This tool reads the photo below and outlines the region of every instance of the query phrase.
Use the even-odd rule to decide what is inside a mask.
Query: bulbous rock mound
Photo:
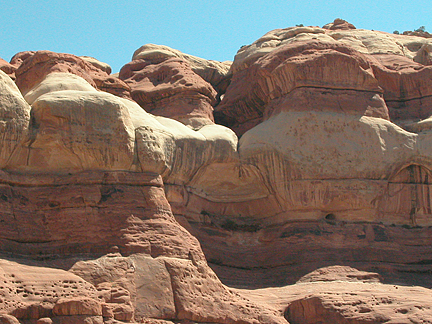
[[[116,78],[108,65],[94,58],[42,51],[17,53],[9,63],[0,61],[0,124],[3,128],[0,147],[0,323],[8,323],[216,323],[400,323],[432,321],[430,261],[432,257],[431,198],[432,160],[430,39],[358,29],[339,18],[324,27],[295,27],[271,31],[255,42],[240,49],[233,63],[209,61],[164,46],[149,44],[140,47]]]
[[[11,77],[13,79],[15,79],[15,73],[16,67],[15,67],[11,64],[7,62],[1,58],[0,59],[0,70],[1,70]]]
[[[16,73],[16,83],[24,96],[29,91],[36,86],[49,74],[55,72],[71,73],[81,77],[94,87],[113,94],[130,99],[129,91],[129,87],[123,82],[117,78],[110,77],[106,71],[111,70],[103,64],[94,60],[84,59],[70,54],[56,53],[48,51],[37,51],[39,52],[19,53],[10,61],[18,65]]]
[[[166,46],[151,44],[147,44],[142,46],[134,52],[132,60],[137,60],[142,59],[153,64],[157,64],[171,58],[179,58],[187,62],[190,66],[193,72],[197,74],[213,86],[218,93],[224,93],[229,82],[230,74],[230,67],[232,62],[229,61],[221,62],[203,59],[192,55],[186,54]]]
[[[180,59],[172,58],[157,64],[149,64],[145,59],[135,60],[123,67],[119,77],[131,86],[131,94],[133,99],[145,110],[155,115],[167,117],[177,120],[193,127],[202,126],[206,124],[213,124],[213,110],[212,106],[215,102],[216,92],[212,86],[192,71],[188,63]]]
[[[240,134],[282,110],[297,111],[313,111],[319,109],[325,111],[329,111],[388,119],[388,109],[382,97],[382,90],[373,74],[372,67],[367,58],[350,47],[343,44],[328,43],[312,40],[296,42],[289,46],[282,46],[259,59],[247,69],[235,73],[230,86],[222,102],[217,108],[217,114]]]

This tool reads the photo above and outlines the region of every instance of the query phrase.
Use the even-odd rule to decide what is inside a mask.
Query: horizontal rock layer
[[[3,129],[0,144],[0,323],[172,323],[176,322],[229,323],[361,323],[430,321],[431,218],[432,141],[431,124],[431,41],[427,38],[361,30],[339,18],[324,27],[298,27],[274,30],[239,50],[233,63],[204,60],[164,46],[149,44],[140,47],[118,74],[112,74],[109,65],[96,59],[46,51],[16,53],[9,63],[1,60],[0,125]],[[398,284],[424,286],[404,288]]]

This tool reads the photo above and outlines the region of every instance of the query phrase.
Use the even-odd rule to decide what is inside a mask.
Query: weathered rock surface
[[[13,79],[15,79],[15,73],[16,67],[2,59],[1,57],[0,59],[0,70],[1,70],[11,77]]]
[[[199,128],[207,124],[213,124],[212,104],[215,104],[216,92],[211,85],[194,72],[186,61],[176,58],[170,58],[154,65],[153,60],[140,59],[134,60],[126,65],[121,69],[119,77],[131,86],[131,97],[145,110],[155,115],[172,118],[195,128]]]
[[[388,119],[388,109],[382,97],[382,91],[372,71],[372,67],[365,56],[345,45],[310,40],[297,42],[289,46],[283,46],[262,57],[248,68],[235,74],[229,89],[217,110],[231,127],[241,135],[247,130],[280,111],[327,111],[364,116],[378,117]]]
[[[430,57],[432,43],[430,39],[419,37],[389,34],[381,32],[346,28],[337,29],[310,27],[296,27],[271,31],[252,44],[241,48],[237,54],[231,68],[233,79],[223,101],[216,109],[216,120],[232,127],[240,135],[271,115],[271,108],[266,107],[273,99],[285,97],[292,102],[298,101],[298,97],[308,98],[318,105],[329,102],[329,97],[321,96],[322,92],[332,88],[331,93],[335,95],[340,90],[358,90],[366,84],[359,76],[362,71],[368,75],[369,85],[375,84],[375,91],[367,87],[363,90],[382,94],[388,106],[392,121],[402,126],[430,117],[430,96],[431,82]],[[298,87],[323,88],[321,92],[297,96],[291,99],[288,94],[295,89],[298,82]],[[298,76],[288,70],[306,68],[307,80],[301,70]],[[344,100],[334,97],[329,103],[333,101],[335,105],[340,101],[340,106],[345,107]],[[337,20],[331,25],[343,26],[350,25],[343,21]],[[327,47],[337,51],[339,55],[323,50]],[[349,55],[351,63],[341,57],[341,53]],[[358,99],[350,98],[351,105],[355,105]],[[376,104],[372,104],[373,110],[381,109]],[[317,62],[315,73],[314,66],[311,62]],[[356,68],[360,74],[356,77]],[[347,82],[340,82],[343,77]],[[352,65],[350,69],[346,64]]]
[[[432,322],[430,301],[432,246],[431,180],[432,176],[431,39],[356,29],[346,21],[339,19],[323,27],[297,27],[271,31],[254,43],[239,50],[233,63],[204,60],[163,46],[148,44],[139,48],[118,75],[111,75],[110,66],[95,59],[45,51],[17,53],[0,71],[0,123],[3,128],[0,149],[0,322],[17,324],[118,323],[403,323]]]
[[[180,58],[188,63],[193,71],[214,87],[218,93],[224,93],[228,84],[230,76],[230,67],[232,62],[229,61],[221,62],[203,59],[195,56],[183,53],[179,51],[163,45],[146,44],[142,46],[134,52],[132,60],[138,60],[142,59],[153,64],[158,64],[170,58]]]
[[[90,91],[97,92],[97,90],[93,87],[84,79],[74,74],[61,72],[55,73],[50,73],[25,95],[25,98],[28,103],[32,105],[39,97],[47,93],[52,92],[62,91],[69,90]]]
[[[16,67],[17,68],[28,58],[32,56],[37,52],[33,51],[24,51],[16,54],[12,57],[10,63]]]
[[[103,71],[107,73],[107,74],[111,74],[112,70],[109,64],[105,63],[100,61],[95,58],[88,56],[81,56],[79,57],[91,64]]]
[[[25,140],[28,135],[28,131],[30,119],[30,112],[31,108],[24,99],[19,90],[10,77],[6,75],[3,71],[0,71],[0,118],[1,136],[0,143],[1,147],[0,152],[0,167],[3,168],[7,167],[12,156],[18,151],[20,151],[20,146]]]
[[[110,76],[107,72],[108,68],[103,64],[87,58],[81,58],[71,54],[57,53],[46,51],[40,51],[36,52],[25,52],[19,53],[10,60],[19,66],[16,72],[16,83],[24,95],[35,87],[51,73],[58,72],[74,74],[82,78],[92,86],[101,90],[126,98],[130,98],[129,92],[129,88],[124,82],[117,78]]]
[[[325,323],[418,323],[424,322],[428,324],[432,319],[432,310],[430,306],[430,290],[420,287],[410,287],[390,285],[375,283],[353,282],[341,280],[336,281],[299,283],[295,285],[278,288],[269,288],[254,290],[239,290],[239,292],[251,299],[283,312],[286,319],[292,324]]]

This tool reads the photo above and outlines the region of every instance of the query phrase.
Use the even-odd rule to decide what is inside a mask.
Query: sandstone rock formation
[[[11,77],[13,80],[15,77],[15,73],[16,67],[15,67],[1,58],[0,59],[0,70],[1,70]]]
[[[131,87],[131,93],[132,97],[143,109],[156,115],[172,118],[193,127],[199,127],[204,125],[213,123],[212,104],[214,104],[216,92],[209,84],[191,70],[190,66],[185,61],[178,59],[169,59],[158,64],[150,64],[141,59],[133,61],[121,69],[119,77],[127,82]]]
[[[12,58],[11,63],[19,65],[16,72],[16,83],[24,96],[29,91],[40,83],[45,77],[51,73],[56,72],[70,73],[79,76],[88,82],[92,86],[107,92],[112,93],[121,97],[130,98],[129,92],[129,87],[123,82],[117,78],[109,76],[110,67],[100,62],[86,58],[84,59],[70,54],[56,53],[48,51],[40,51],[36,52],[25,52],[19,53]]]
[[[139,48],[116,76],[107,64],[92,58],[45,51],[17,53],[9,63],[0,61],[0,120],[3,128],[0,147],[0,323],[40,324],[45,323],[354,323],[432,323],[430,261],[432,257],[431,199],[432,155],[432,80],[431,39],[358,29],[339,18],[324,27],[296,27],[271,31],[250,45],[240,48],[233,63],[204,60],[164,46],[148,44]]]
[[[225,92],[227,85],[228,85],[226,81],[230,76],[229,70],[232,62],[229,61],[221,62],[210,60],[206,60],[192,55],[186,54],[174,49],[161,45],[147,44],[142,46],[134,52],[132,60],[137,60],[142,59],[149,62],[152,64],[158,64],[170,58],[179,58],[188,63],[193,71],[214,87],[219,92]]]
[[[284,313],[285,318],[292,324],[333,323],[417,323],[430,321],[432,315],[430,305],[430,290],[419,287],[408,287],[365,282],[360,281],[356,282],[341,280],[325,280],[325,274],[320,281],[298,283],[290,287],[278,288],[268,288],[251,291],[247,290],[238,291],[252,299],[267,305]]]
[[[132,98],[137,102],[147,111],[155,115],[172,118],[196,129],[214,122],[212,106],[216,104],[216,99],[225,92],[230,78],[229,71],[230,62],[222,62],[210,61],[182,53],[165,46],[147,44],[135,51],[131,62],[125,65],[120,72],[119,77],[132,87]]]

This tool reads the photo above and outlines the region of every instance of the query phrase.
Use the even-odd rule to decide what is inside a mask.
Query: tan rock
[[[344,114],[309,112],[281,112],[247,132],[240,140],[240,149],[243,159],[253,159],[259,151],[263,152],[268,149],[274,149],[282,154],[289,163],[291,179],[338,179],[357,178],[378,179],[390,176],[401,161],[409,161],[416,153],[416,134],[407,132],[390,122],[380,118],[366,117],[360,118]],[[320,143],[311,138],[321,138]]]
[[[95,285],[98,285],[98,289],[107,291],[105,299],[107,305],[105,310],[113,315],[111,317],[121,320],[119,314],[132,314],[128,303],[132,300],[136,318],[142,318],[149,317],[171,319],[175,319],[175,308],[170,276],[163,261],[159,259],[154,259],[145,255],[134,255],[130,257],[125,257],[115,256],[105,257],[92,261],[82,261],[75,264],[70,271],[80,276]],[[129,311],[121,310],[123,304]]]
[[[139,162],[143,171],[155,172],[163,175],[165,182],[183,184],[189,181],[200,168],[213,163],[238,161],[237,145],[238,139],[232,130],[220,125],[207,125],[195,131],[181,123],[172,119],[150,115],[135,103],[123,100],[127,106],[135,129],[136,142]],[[186,159],[191,163],[185,164]]]
[[[97,92],[97,90],[86,81],[82,78],[74,74],[68,73],[59,72],[48,74],[41,82],[36,85],[33,89],[29,90],[25,96],[26,101],[31,105],[42,95],[47,93],[61,91],[69,90],[86,91],[90,91]]]
[[[38,98],[33,104],[33,112],[35,121],[38,125],[38,129],[31,143],[28,160],[26,168],[37,170],[86,170],[90,169],[121,170],[130,170],[133,162],[134,138],[134,129],[126,106],[114,96],[100,92],[67,90],[48,93]]]
[[[193,261],[169,259],[165,258],[166,265],[171,277],[177,314],[177,318],[184,320],[189,320],[197,322],[264,323],[284,323],[284,320],[277,315],[272,309],[268,310],[241,297],[222,285],[214,273],[204,264],[197,263]]]
[[[335,323],[372,323],[385,322],[404,323],[430,321],[432,316],[429,290],[421,287],[409,287],[372,283],[340,282],[319,282],[303,283],[288,287],[260,289],[253,291],[248,290],[240,291],[253,300],[259,301],[277,309],[285,314],[285,318],[291,323],[316,323],[320,321]]]
[[[110,65],[106,63],[100,61],[93,57],[87,56],[80,56],[80,58],[93,65],[99,69],[107,73],[107,74],[111,74],[111,72],[112,70]]]
[[[54,303],[60,298],[71,298],[78,295],[92,297],[96,296],[96,289],[90,284],[79,277],[67,271],[45,267],[24,265],[13,261],[0,260],[0,276],[2,289],[0,289],[2,301],[0,304],[0,312],[12,313],[21,318],[25,319],[45,317],[50,314]]]
[[[0,71],[0,126],[1,130],[0,145],[0,168],[4,168],[7,167],[13,155],[19,159],[22,155],[21,147],[27,136],[30,119],[30,112],[31,108],[24,99],[17,87],[9,76],[8,76],[2,71]]]
[[[19,324],[19,322],[14,316],[5,314],[0,314],[0,323],[3,324]]]
[[[346,266],[331,266],[318,269],[306,275],[299,279],[298,283],[314,282],[318,282],[325,281],[323,282],[334,281],[362,282],[375,283],[379,283],[381,279],[378,273],[375,273],[357,270],[357,269]]]

